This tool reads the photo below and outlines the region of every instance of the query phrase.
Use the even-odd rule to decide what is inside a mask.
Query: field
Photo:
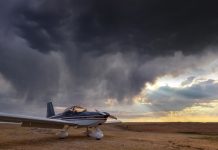
[[[54,134],[59,130],[52,130],[32,128],[22,128],[17,125],[10,125],[0,124],[0,150],[30,150],[58,150],[62,149],[69,150],[88,150],[142,150],[174,150],[184,149],[191,150],[218,150],[218,123],[123,123],[118,125],[105,125],[100,128],[104,131],[105,136],[103,139],[98,141],[94,139],[85,136],[81,133],[85,130],[83,129],[75,129],[71,128],[69,131],[70,135],[67,139],[60,139]]]

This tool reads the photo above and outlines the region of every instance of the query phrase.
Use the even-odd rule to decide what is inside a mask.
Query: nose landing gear
[[[88,130],[88,127],[87,129],[87,133],[86,131],[87,135],[88,136],[94,138],[97,140],[101,140],[99,139],[103,138],[104,134],[103,133],[100,129],[100,128],[97,127],[92,130]]]

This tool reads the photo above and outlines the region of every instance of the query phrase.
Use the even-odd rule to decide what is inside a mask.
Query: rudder
[[[54,116],[55,114],[55,113],[52,102],[48,102],[47,105],[47,113],[46,117],[48,118]]]

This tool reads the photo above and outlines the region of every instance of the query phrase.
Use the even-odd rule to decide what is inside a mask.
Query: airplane
[[[2,122],[21,123],[22,128],[23,127],[30,127],[47,128],[62,129],[56,134],[61,138],[65,138],[69,135],[68,134],[67,130],[71,127],[78,128],[82,128],[80,127],[86,128],[86,130],[85,134],[90,137],[94,138],[98,140],[102,139],[104,135],[102,131],[100,130],[99,126],[103,124],[107,121],[108,118],[117,119],[116,117],[111,115],[107,112],[102,112],[97,110],[94,112],[87,111],[87,109],[79,106],[73,106],[66,108],[63,112],[56,115],[54,109],[52,102],[48,102],[47,105],[47,114],[46,118],[40,117],[25,116],[21,115],[16,115],[6,114],[0,113],[0,121]],[[93,130],[88,130],[91,129]]]

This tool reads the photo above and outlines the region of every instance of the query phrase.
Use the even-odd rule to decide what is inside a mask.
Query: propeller
[[[113,116],[114,115],[109,115],[110,118],[117,120],[117,117]]]
[[[98,111],[100,110],[95,109],[95,111],[103,115],[108,115],[108,117],[113,119],[117,120],[117,117],[114,116],[109,114],[109,113]]]

